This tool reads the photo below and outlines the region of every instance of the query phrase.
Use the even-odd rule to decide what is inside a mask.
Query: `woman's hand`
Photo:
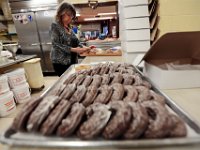
[[[92,49],[89,47],[84,47],[82,48],[81,49],[80,55],[81,54],[87,52],[88,52]]]
[[[76,48],[75,48],[70,49],[74,52],[81,54],[83,53],[91,50],[92,49],[88,47],[84,47],[82,48],[78,47]]]

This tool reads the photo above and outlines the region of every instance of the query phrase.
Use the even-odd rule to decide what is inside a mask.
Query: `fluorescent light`
[[[118,13],[114,12],[109,12],[111,13],[98,13],[97,15],[101,16],[110,15],[116,15]]]
[[[97,18],[85,18],[84,21],[91,21],[102,20],[106,20],[113,19],[113,17],[101,17]]]
[[[77,12],[76,17],[82,16],[78,13]]]

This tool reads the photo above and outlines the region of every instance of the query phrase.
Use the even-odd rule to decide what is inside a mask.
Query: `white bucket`
[[[10,91],[10,89],[8,83],[8,79],[6,75],[2,75],[1,77],[0,75],[0,95]]]
[[[18,86],[11,90],[13,91],[16,102],[17,103],[23,103],[29,100],[30,100],[31,97],[30,90],[28,83],[27,82],[23,84]]]
[[[14,111],[15,111],[16,107],[15,100],[14,102],[13,92],[11,91],[8,92],[0,96],[0,117],[2,117],[6,116],[10,114]]]
[[[17,69],[8,73],[7,72],[8,80],[9,84],[11,88],[14,88],[25,83],[26,81],[25,70],[22,68],[18,68],[20,69]]]

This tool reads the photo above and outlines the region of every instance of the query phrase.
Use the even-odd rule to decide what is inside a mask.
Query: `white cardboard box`
[[[124,6],[130,6],[141,5],[145,5],[149,4],[149,0],[121,0]]]
[[[142,29],[138,30],[129,30],[121,31],[121,35],[122,33],[121,37],[122,41],[136,41],[145,40],[149,40],[150,42],[150,29]]]
[[[200,70],[168,70],[160,67],[158,66],[168,63],[175,62],[179,61],[179,65],[189,64],[194,65],[200,65],[200,34],[199,30],[198,32],[188,32],[170,33],[166,34],[159,39],[150,49],[146,54],[143,59],[144,61],[144,75],[151,79],[152,82],[160,88],[163,89],[174,89],[189,88],[193,88],[200,87]]]
[[[121,44],[124,50],[124,51],[129,52],[147,52],[149,50],[150,46],[150,41],[122,41]]]
[[[124,7],[122,11],[124,11],[123,16],[124,14],[124,18],[128,18],[141,17],[149,17],[149,12],[148,5],[143,5],[139,6],[134,6],[128,7]]]
[[[124,30],[127,29],[145,29],[150,28],[150,26],[149,17],[143,17],[141,18],[133,18],[125,19],[123,23],[124,25]]]

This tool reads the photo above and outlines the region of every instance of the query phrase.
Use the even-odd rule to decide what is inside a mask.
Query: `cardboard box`
[[[122,44],[122,49],[127,52],[147,52],[149,50],[150,46],[150,41],[122,41],[121,46]]]
[[[149,0],[121,0],[121,1],[125,7],[130,6],[142,5],[146,5],[149,4]]]
[[[121,32],[122,36],[121,34],[121,40],[124,41],[138,41],[143,40],[141,41],[145,40],[149,40],[150,42],[150,29],[143,29],[139,30],[126,30]]]
[[[123,8],[124,14],[124,18],[128,18],[141,17],[147,17],[149,16],[149,12],[148,5],[140,5],[142,6],[137,6],[125,7]]]
[[[168,16],[183,15],[187,16],[194,15],[200,15],[200,10],[199,12],[200,6],[200,1],[198,0],[173,0],[173,2],[172,2],[169,0],[160,0],[159,2],[161,7],[160,11],[160,15],[163,16]]]
[[[124,22],[124,28],[123,28],[124,30],[129,29],[143,29],[150,28],[150,26],[149,17],[144,17],[140,18],[133,18],[125,19]]]
[[[160,66],[170,63],[177,62],[181,65],[189,64],[194,65],[200,65],[200,33],[199,31],[197,32],[188,32],[170,33],[166,34],[159,39],[150,49],[146,54],[143,59],[144,61],[144,74],[151,79],[153,83],[162,89],[170,89],[189,88],[193,88],[200,87],[200,70],[196,69],[192,70],[193,69],[181,70],[168,70]]]

